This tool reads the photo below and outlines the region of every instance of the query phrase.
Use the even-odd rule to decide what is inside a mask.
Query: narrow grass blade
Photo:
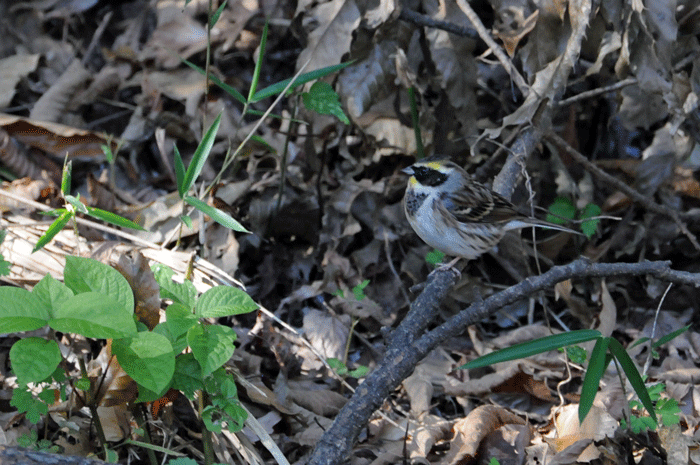
[[[260,42],[258,59],[255,66],[248,97],[248,101],[251,102],[256,92],[259,79],[262,65],[265,51],[268,32],[268,22],[266,19],[264,26]]]
[[[220,113],[210,127],[202,139],[193,156],[185,175],[181,188],[184,193],[188,192],[191,188],[199,175],[209,155],[215,139],[220,123],[222,114]]]
[[[220,80],[219,78],[212,74],[209,74],[209,80],[222,89],[242,104],[246,105],[246,100],[244,96],[236,89]],[[185,59],[181,59],[182,62],[191,68],[198,72],[204,76],[206,76],[205,70],[198,66]]]
[[[65,226],[68,222],[74,215],[73,213],[64,210],[62,214],[52,223],[44,234],[40,237],[32,251],[33,253],[39,250],[49,243]]]
[[[607,365],[606,354],[610,338],[604,337],[599,337],[591,353],[591,356],[584,379],[579,406],[579,421],[582,423],[593,404],[594,399],[597,393],[600,381]]]
[[[216,222],[226,227],[236,231],[249,233],[249,231],[242,226],[238,221],[226,213],[196,198],[187,195],[184,200],[189,204],[212,218]]]
[[[596,330],[578,330],[545,337],[515,345],[501,350],[496,351],[473,360],[460,367],[460,369],[470,369],[488,366],[493,364],[527,357],[559,348],[592,340],[600,337],[601,333]]]
[[[301,75],[296,79],[290,89],[290,90],[306,83],[328,75],[343,69],[353,63],[353,61],[342,63],[312,71]],[[287,86],[292,79],[293,78],[289,78],[267,87],[256,93],[250,101],[250,103],[254,103],[282,92]]]
[[[92,207],[87,207],[87,214],[93,217],[114,225],[144,231],[146,230],[143,227],[136,223],[128,219],[111,212],[96,208]]]
[[[178,191],[180,198],[184,198],[186,191],[183,191],[184,186],[185,168],[179,151],[175,144],[173,148],[174,156],[174,168],[175,172]]]
[[[654,409],[654,406],[648,391],[640,374],[631,358],[627,352],[617,340],[611,338],[609,345],[610,352],[617,359],[636,393],[653,420],[658,423]]]

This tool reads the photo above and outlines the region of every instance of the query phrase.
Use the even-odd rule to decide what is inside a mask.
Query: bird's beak
[[[413,170],[412,166],[410,166],[406,168],[401,170],[401,172],[406,174],[408,175],[412,175],[414,174],[414,170]]]

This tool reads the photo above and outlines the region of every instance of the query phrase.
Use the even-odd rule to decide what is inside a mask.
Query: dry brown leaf
[[[62,159],[66,156],[70,159],[84,161],[100,162],[104,161],[104,153],[100,145],[107,145],[107,139],[102,135],[92,131],[83,130],[55,123],[38,121],[13,115],[0,113],[0,126],[11,136],[29,146],[40,149],[49,154]],[[116,144],[113,140],[112,150],[116,150]]]
[[[329,418],[333,418],[338,412],[347,402],[347,398],[341,394],[328,390],[291,389],[290,389],[288,397],[294,403],[318,415]]]
[[[0,60],[0,107],[4,108],[9,107],[15,93],[15,88],[20,80],[28,74],[35,70],[39,61],[40,55],[36,54],[18,54],[4,58]]]
[[[465,418],[458,420],[453,427],[454,437],[450,444],[450,449],[442,462],[448,464],[474,464],[477,457],[477,450],[484,438],[494,431],[508,424],[525,425],[525,420],[510,412],[500,407],[487,405],[476,408]]]
[[[138,320],[146,325],[149,330],[153,330],[160,320],[160,288],[150,267],[148,261],[140,252],[133,250],[129,254],[125,254],[120,257],[115,269],[122,274],[129,284],[134,294],[135,306],[134,312]]]
[[[61,122],[68,106],[77,93],[91,77],[90,73],[82,64],[80,60],[74,59],[70,65],[63,73],[37,101],[31,111],[29,118],[33,120],[48,122]]]
[[[309,62],[305,69],[306,72],[340,63],[342,56],[349,51],[353,33],[360,23],[361,18],[360,11],[354,0],[332,0],[324,3],[320,3],[311,9],[307,9],[305,3],[299,2],[295,16],[302,13],[312,18],[318,26],[308,34],[308,42],[305,49],[301,52],[297,60],[297,69]]]

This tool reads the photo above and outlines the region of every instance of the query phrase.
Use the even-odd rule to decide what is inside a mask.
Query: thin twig
[[[612,85],[588,91],[582,92],[576,95],[556,103],[556,107],[561,108],[577,102],[621,89],[630,85],[636,84],[639,81],[635,78],[628,78]]]
[[[476,13],[465,0],[457,0],[458,5],[473,25],[480,37],[489,47],[494,54],[504,67],[513,80],[515,84],[523,95],[527,96],[530,90],[528,85],[515,67],[510,59],[502,49],[491,36],[490,32],[485,27]]]
[[[405,8],[402,8],[399,15],[399,19],[412,23],[419,26],[428,27],[438,29],[463,37],[478,39],[479,35],[475,29],[459,25],[445,21],[437,20],[430,17]]]

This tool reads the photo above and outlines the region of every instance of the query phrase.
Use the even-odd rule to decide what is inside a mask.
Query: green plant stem
[[[214,455],[212,438],[212,434],[206,427],[203,420],[201,420],[203,451],[206,465],[210,465],[214,463]],[[198,392],[198,407],[200,420],[202,418],[203,411],[208,402],[207,393],[202,390]]]
[[[106,453],[105,449],[107,444],[106,438],[103,427],[102,427],[100,418],[98,414],[96,402],[94,397],[92,395],[86,396],[88,401],[87,404],[92,416],[98,438],[103,449],[103,456],[106,460]],[[87,372],[86,366],[84,360],[80,357],[79,362],[81,372],[86,374]]]
[[[143,435],[147,443],[152,444],[152,440],[151,439],[147,421],[144,412],[144,408],[143,404],[139,404],[134,406],[133,411],[134,416],[138,425],[143,431]],[[158,465],[158,461],[154,450],[147,448],[146,449],[149,459],[150,465]]]

